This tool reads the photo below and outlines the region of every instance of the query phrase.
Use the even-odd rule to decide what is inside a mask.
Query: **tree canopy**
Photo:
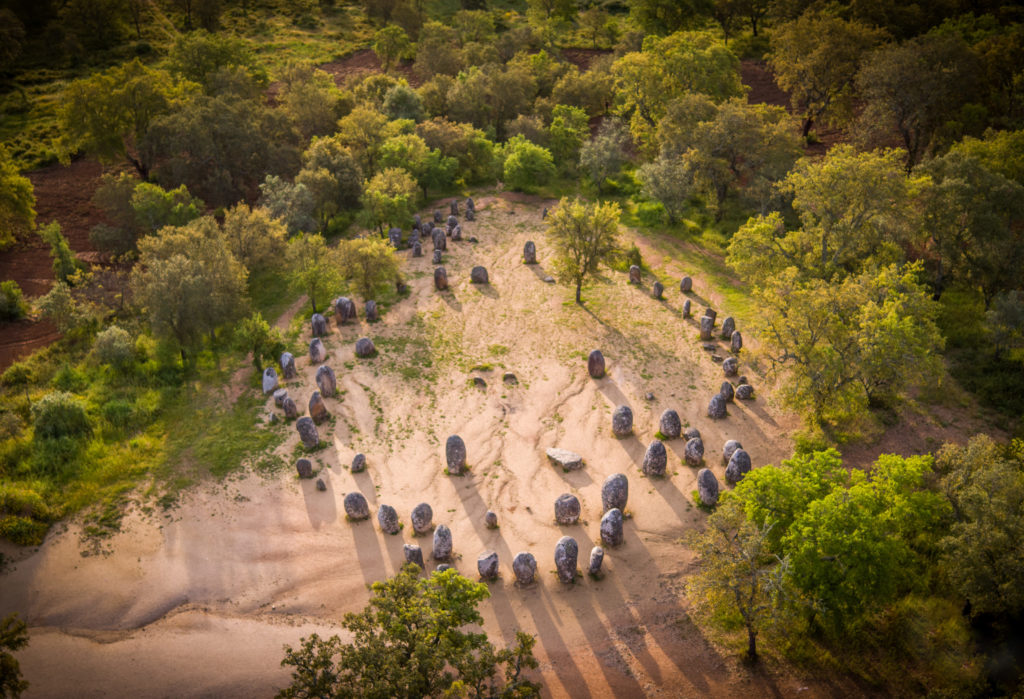
[[[587,205],[578,198],[571,201],[564,197],[555,209],[548,213],[547,237],[553,247],[555,269],[561,281],[575,284],[575,301],[581,303],[581,290],[585,281],[597,272],[601,264],[608,264],[619,250],[618,235],[618,220],[621,213],[618,204],[612,203]]]

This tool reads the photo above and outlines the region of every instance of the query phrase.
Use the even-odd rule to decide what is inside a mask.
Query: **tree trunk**
[[[814,122],[813,117],[807,116],[804,120],[802,127],[802,136],[806,142]]]
[[[751,662],[756,662],[758,658],[756,646],[756,633],[752,628],[748,627],[748,642],[747,659]]]
[[[581,290],[582,282],[578,280],[576,286],[575,299],[576,303],[581,305]]]

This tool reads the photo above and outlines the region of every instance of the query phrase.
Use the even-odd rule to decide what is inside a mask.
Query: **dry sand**
[[[774,408],[766,391],[751,403],[731,405],[729,418],[713,423],[704,410],[724,378],[699,341],[695,321],[682,319],[678,277],[692,272],[684,259],[659,262],[673,277],[664,302],[650,299],[649,288],[630,287],[624,274],[612,272],[584,293],[585,307],[572,304],[572,289],[543,282],[548,272],[539,206],[500,195],[478,200],[478,220],[462,226],[481,243],[451,242],[445,260],[452,291],[434,292],[428,242],[423,258],[405,258],[411,293],[374,325],[332,326],[325,343],[343,395],[326,401],[337,421],[320,427],[329,448],[316,454],[328,492],[296,478],[292,469],[269,478],[252,475],[194,488],[169,516],[130,514],[107,555],[83,557],[77,524],[52,534],[38,551],[20,559],[0,577],[0,615],[18,610],[31,625],[32,644],[18,655],[33,696],[265,696],[287,683],[288,671],[279,666],[283,643],[296,644],[302,635],[336,633],[341,616],[366,604],[366,585],[400,569],[403,543],[417,542],[429,560],[431,537],[413,538],[408,515],[420,501],[432,505],[435,522],[451,526],[460,570],[475,579],[477,555],[497,551],[503,574],[480,609],[494,641],[511,641],[517,628],[536,635],[544,692],[552,696],[785,696],[807,688],[800,680],[753,675],[713,648],[689,617],[681,587],[691,555],[679,538],[706,517],[690,501],[697,471],[682,463],[683,439],[669,442],[669,478],[648,481],[638,469],[662,411],[672,407],[704,436],[707,463],[722,480],[721,445],[730,438],[740,439],[758,467],[787,457],[794,421]],[[615,471],[628,474],[630,490],[624,546],[607,552],[604,578],[562,586],[553,575],[553,548],[560,535],[572,535],[579,543],[581,569],[599,538],[601,482]],[[347,523],[341,500],[351,490],[361,490],[374,511],[380,502],[395,506],[406,526],[399,536],[384,535],[374,521]],[[471,471],[464,478],[443,475],[444,441],[450,433],[464,437]],[[580,525],[562,528],[553,521],[553,500],[563,492],[576,493],[584,506]],[[518,551],[531,551],[538,560],[538,582],[526,590],[515,587],[510,562]],[[610,413],[619,403],[633,406],[636,436],[619,441],[610,434]],[[543,451],[552,445],[578,451],[587,465],[568,474],[550,466]],[[301,409],[316,386],[308,357],[297,359],[301,377],[286,384]],[[601,347],[608,362],[608,378],[593,381],[586,373],[586,354]],[[354,358],[354,340],[363,335],[373,337],[381,351],[372,361]],[[490,286],[470,285],[468,272],[476,263],[488,267]],[[539,266],[519,263],[524,242],[537,241]],[[353,475],[346,469],[357,450],[367,455],[368,471]],[[291,425],[280,452],[291,464],[297,437]],[[489,531],[482,522],[487,509],[498,513],[500,528]],[[715,297],[696,274],[694,299]],[[518,386],[504,385],[503,371],[516,373]],[[472,375],[488,381],[485,390],[470,385]],[[809,694],[829,693],[811,684]]]

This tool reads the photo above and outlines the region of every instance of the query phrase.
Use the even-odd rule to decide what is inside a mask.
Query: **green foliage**
[[[42,316],[53,322],[59,331],[66,334],[80,326],[85,318],[83,311],[80,305],[75,299],[68,284],[58,281],[47,294],[35,301],[35,308]]]
[[[50,252],[53,262],[53,274],[56,281],[69,284],[71,278],[79,268],[79,264],[65,237],[58,222],[54,221],[40,229],[39,234],[43,241],[50,246]]]
[[[385,227],[395,226],[404,227],[411,217],[417,202],[417,184],[405,169],[394,167],[387,167],[365,183],[362,198],[365,219],[368,226],[374,226],[383,231]]]
[[[269,268],[277,262],[284,251],[287,232],[283,223],[271,217],[267,209],[259,208],[250,209],[248,205],[240,203],[225,212],[224,223],[222,229],[224,238],[233,256],[251,272],[261,271]]]
[[[286,226],[289,237],[301,232],[312,232],[317,225],[314,218],[315,202],[309,189],[300,183],[291,183],[275,175],[267,175],[260,187],[261,196],[260,205],[268,211],[271,217],[281,221]]]
[[[495,146],[481,131],[466,123],[455,123],[443,118],[435,118],[416,125],[416,133],[422,138],[429,148],[438,150],[441,156],[455,159],[458,165],[458,175],[468,183],[486,183],[495,181]]]
[[[135,346],[130,334],[124,329],[116,325],[112,325],[97,334],[93,347],[93,352],[99,362],[109,365],[122,372],[135,358]]]
[[[337,261],[337,251],[327,247],[323,235],[298,235],[287,243],[286,260],[290,284],[296,292],[308,295],[313,312],[318,312],[318,301],[325,301],[330,294],[339,292],[343,282]]]
[[[391,67],[409,53],[411,47],[411,43],[408,36],[402,28],[394,25],[387,25],[374,34],[372,47],[380,62],[385,73],[389,72]]]
[[[257,373],[263,373],[263,362],[268,360],[272,365],[285,350],[285,342],[280,330],[271,327],[259,312],[255,313],[239,322],[235,329],[235,345],[243,351],[251,353],[254,367]]]
[[[587,205],[577,198],[571,202],[564,197],[555,209],[549,212],[547,236],[553,248],[555,272],[562,281],[574,283],[576,287],[575,296],[577,303],[581,303],[581,291],[583,283],[598,271],[600,265],[610,263],[619,250],[618,235],[618,222],[621,212],[619,206],[614,203]]]
[[[1014,290],[998,294],[993,298],[990,309],[986,313],[986,329],[997,359],[1008,350],[1013,350],[1024,347],[1024,291]]]
[[[279,97],[280,107],[304,139],[327,135],[333,132],[338,118],[349,111],[352,107],[350,95],[340,92],[329,74],[308,64],[288,64],[280,76],[282,87]]]
[[[29,683],[23,680],[18,662],[14,657],[13,653],[28,646],[29,638],[26,624],[18,618],[17,614],[10,614],[0,621],[0,696],[16,699],[29,687]]]
[[[962,141],[952,146],[951,151],[975,158],[989,171],[997,173],[1019,184],[1024,186],[1024,129],[1000,131],[988,130],[983,138],[965,137]]]
[[[312,197],[315,211],[319,219],[321,232],[325,230],[331,218],[343,210],[357,206],[362,192],[363,182],[363,173],[352,154],[338,136],[314,138],[308,149],[302,154],[303,168],[296,177],[296,184],[303,186],[309,191]]]
[[[340,145],[348,147],[364,174],[374,172],[377,153],[381,143],[385,140],[384,128],[387,123],[387,118],[376,110],[360,104],[338,122],[336,139]]]
[[[425,197],[430,187],[442,188],[452,184],[457,168],[457,162],[454,158],[444,157],[437,149],[429,149],[423,139],[415,134],[402,134],[388,139],[382,144],[379,153],[379,163],[382,168],[397,168],[404,169],[415,178]]]
[[[490,595],[485,584],[474,583],[453,570],[436,573],[421,579],[419,567],[408,565],[394,577],[371,585],[373,596],[363,612],[346,614],[343,626],[352,634],[353,642],[345,645],[336,635],[324,640],[314,634],[302,640],[298,650],[286,645],[282,666],[293,668],[291,685],[277,695],[282,698],[315,696],[364,697],[425,696],[464,695],[470,697],[537,697],[540,687],[522,676],[523,671],[538,666],[532,655],[533,637],[518,632],[515,646],[497,651],[484,633],[462,629],[483,622],[475,607]]]
[[[506,143],[503,150],[504,154],[503,179],[507,186],[516,191],[533,191],[549,182],[555,176],[555,165],[550,151],[527,140],[521,136],[516,136]]]
[[[8,321],[17,320],[24,317],[28,311],[28,306],[23,297],[22,291],[18,284],[12,280],[7,280],[0,283],[0,321]]]
[[[579,108],[560,104],[555,106],[552,112],[551,122],[548,128],[549,148],[555,161],[563,172],[573,172],[579,160],[579,154],[583,144],[589,138],[589,125],[586,112]]]
[[[204,206],[202,201],[191,196],[184,184],[172,190],[166,190],[155,184],[140,181],[126,172],[118,175],[104,174],[93,196],[93,201],[114,225],[99,224],[90,231],[90,241],[101,251],[116,256],[135,251],[138,237],[154,234],[164,226],[181,226],[199,217]]]
[[[65,437],[78,438],[88,436],[92,431],[92,426],[82,402],[69,393],[58,391],[49,393],[32,406],[35,440],[55,440]]]
[[[673,32],[685,28],[694,22],[700,16],[709,14],[711,3],[700,0],[631,0],[628,4],[632,19],[647,32],[653,34],[663,34]]]
[[[14,243],[18,235],[34,227],[36,214],[34,192],[31,182],[20,174],[7,149],[0,144],[0,251]]]
[[[424,119],[424,109],[422,100],[417,92],[411,88],[404,81],[390,88],[385,96],[382,108],[390,119],[408,119],[418,122]]]
[[[391,245],[383,239],[367,237],[341,241],[338,246],[338,260],[343,275],[352,282],[364,300],[375,299],[382,286],[389,285],[399,277],[399,262]]]
[[[580,169],[587,173],[600,190],[604,188],[606,180],[617,176],[628,159],[626,151],[630,144],[630,137],[622,124],[614,120],[605,120],[596,135],[580,149]]]
[[[208,94],[212,94],[220,76],[229,69],[241,69],[247,79],[258,88],[265,86],[266,76],[246,42],[240,38],[200,30],[181,35],[172,47],[168,57],[169,68],[174,73],[191,82],[201,84]]]

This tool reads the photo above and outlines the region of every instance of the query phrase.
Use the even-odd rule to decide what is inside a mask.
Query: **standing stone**
[[[433,231],[434,224],[430,219],[421,223],[421,231],[423,235],[431,235]]]
[[[420,535],[428,533],[431,529],[433,525],[432,518],[433,514],[432,509],[428,503],[420,503],[412,509],[411,518],[411,523],[414,533]]]
[[[658,440],[653,440],[647,448],[642,464],[642,470],[645,475],[652,477],[662,477],[665,475],[667,463],[667,453],[664,444]]]
[[[457,217],[453,215],[449,215],[447,219],[446,230],[447,228],[447,235],[451,235],[458,223]]]
[[[413,219],[413,230],[420,230],[422,224],[421,222],[421,218],[419,214],[414,214]]]
[[[589,354],[588,361],[588,371],[590,376],[595,379],[603,378],[605,374],[605,360],[601,350],[595,349]]]
[[[365,304],[365,317],[367,322],[375,322],[379,320],[379,313],[377,305],[374,300],[368,300]]]
[[[704,452],[704,446],[701,438],[694,438],[687,441],[684,452],[684,458],[687,464],[693,467],[700,466],[703,460]]]
[[[577,570],[578,550],[578,544],[574,538],[567,536],[563,536],[557,543],[555,549],[555,563],[557,572],[559,579],[562,583],[569,584],[573,583],[575,579]]]
[[[287,389],[279,388],[273,392],[274,402],[277,407],[283,407],[284,400],[288,397],[288,393]]]
[[[655,281],[652,287],[652,296],[654,299],[663,300],[664,286],[660,281]]]
[[[724,397],[720,393],[713,396],[710,401],[707,412],[708,417],[712,419],[724,419],[727,414],[727,403]]]
[[[722,364],[722,368],[725,376],[730,377],[736,376],[738,372],[738,360],[734,357],[727,357]]]
[[[337,391],[337,382],[336,377],[332,369],[326,365],[321,365],[318,369],[316,375],[316,382],[320,390],[321,395],[328,397],[333,397]]]
[[[471,282],[475,284],[488,284],[489,282],[488,274],[486,268],[482,266],[474,266],[471,271]]]
[[[689,276],[685,276],[681,279],[680,286],[680,291],[684,293],[692,291],[692,280]]]
[[[366,469],[367,463],[365,455],[362,453],[357,453],[353,458],[350,467],[350,472],[355,473],[364,472]]]
[[[628,481],[625,475],[620,473],[610,475],[604,482],[601,490],[602,504],[602,508],[605,512],[614,508],[624,511],[628,500]]]
[[[542,220],[545,220],[547,217],[548,211],[547,207],[544,207],[542,211]]]
[[[422,243],[418,240],[412,244],[412,257],[421,257],[423,253],[422,252]]]
[[[308,409],[309,415],[312,419],[314,423],[319,424],[329,418],[329,413],[319,391],[314,391],[309,400]]]
[[[707,468],[703,468],[698,472],[697,479],[697,485],[698,495],[702,503],[706,506],[712,506],[717,503],[720,489],[718,481],[713,472]]]
[[[741,335],[740,331],[736,330],[731,335],[730,349],[732,353],[736,354],[742,349],[743,345],[742,335]]]
[[[433,223],[438,224],[442,223],[442,212],[439,210],[434,210],[433,215]]]
[[[467,209],[465,217],[467,221],[475,221],[475,211],[471,209]]]
[[[700,317],[700,339],[704,341],[712,340],[713,321],[710,317],[706,316]]]
[[[633,413],[629,406],[621,405],[614,410],[612,417],[612,431],[615,436],[619,438],[624,438],[630,436],[633,432]]]
[[[752,466],[751,460],[748,453],[741,448],[735,451],[730,458],[725,474],[726,481],[733,484],[738,483],[751,470]]]
[[[296,424],[296,428],[302,442],[306,449],[313,449],[319,446],[319,436],[314,421],[309,417],[302,417],[297,420]]]
[[[459,214],[459,210],[458,201],[453,199],[450,203],[450,211],[451,217],[457,216]]]
[[[311,479],[314,475],[312,462],[308,459],[304,458],[299,458],[296,463],[296,468],[299,478],[306,479]]]
[[[433,253],[432,260],[432,264],[438,265],[442,263],[442,251],[436,248]],[[435,284],[436,282],[436,273],[435,275]]]
[[[446,461],[449,475],[462,475],[466,466],[467,454],[465,443],[459,435],[450,435],[446,441],[445,452]]]
[[[334,301],[335,313],[338,325],[345,325],[349,320],[356,320],[356,307],[353,301],[347,297],[339,297]]]
[[[423,557],[422,550],[419,545],[411,544],[405,544],[403,548],[404,556],[407,563],[412,563],[418,566],[422,571],[425,567]]]
[[[435,529],[433,537],[433,548],[432,555],[434,559],[444,561],[450,559],[453,548],[451,531],[446,525],[442,524]]]
[[[434,271],[434,281],[435,287],[438,291],[442,291],[448,289],[448,280],[446,271],[444,267],[437,267]]]
[[[536,558],[530,553],[525,551],[517,554],[514,559],[512,565],[513,571],[516,578],[516,582],[521,585],[528,585],[534,582],[537,566]]]
[[[487,511],[484,518],[485,526],[489,529],[494,529],[498,528],[498,518],[496,513],[492,511]]]
[[[294,379],[298,376],[294,358],[292,354],[288,352],[283,352],[280,358],[280,365],[282,369],[283,377],[285,380]]]
[[[691,302],[689,298],[684,301],[682,312],[684,318],[688,318],[692,316],[691,306]]]
[[[370,338],[364,337],[357,340],[355,346],[355,353],[357,357],[364,358],[372,357],[376,351],[373,341]]]
[[[631,265],[629,269],[629,283],[639,285],[641,282],[641,271],[639,266],[635,265]]]
[[[462,241],[462,232],[461,225],[456,225],[452,231],[452,241]]]
[[[402,232],[400,228],[391,227],[388,234],[389,239],[389,243],[396,249],[400,248],[401,244]]]
[[[262,374],[262,388],[264,394],[275,391],[278,387],[278,377],[276,372],[273,367],[267,367]]]
[[[357,521],[367,519],[370,515],[367,500],[360,492],[350,492],[344,497],[343,504],[346,515],[350,520]]]
[[[730,316],[725,319],[722,326],[720,335],[721,339],[727,340],[731,339],[733,333],[736,329],[735,321],[733,317]]]
[[[563,471],[567,472],[580,469],[583,465],[583,461],[582,456],[574,452],[565,449],[555,448],[547,448],[546,455],[552,463],[562,467]]]
[[[621,545],[623,542],[623,516],[621,511],[617,508],[612,508],[606,512],[602,518],[600,525],[600,532],[602,543],[607,546],[614,547]]]
[[[675,410],[669,409],[663,412],[660,418],[659,425],[659,430],[664,437],[668,439],[678,439],[682,430],[681,422],[678,414]]]
[[[732,402],[735,394],[734,388],[731,382],[727,381],[724,381],[721,386],[720,391],[720,395],[728,402]]]
[[[752,386],[748,384],[743,384],[736,388],[736,398],[742,400],[752,400],[754,396],[754,390]]]
[[[408,293],[409,289],[408,285],[406,284],[404,280],[400,278],[396,278],[395,283],[396,295],[402,296]]]
[[[491,551],[480,556],[477,562],[478,572],[481,579],[486,580],[492,580],[497,578],[498,574],[499,559],[496,552]]]
[[[309,345],[309,354],[311,362],[315,364],[322,364],[325,360],[327,356],[326,350],[320,338],[314,338]]]
[[[311,331],[313,336],[320,337],[327,334],[327,320],[321,313],[314,313],[311,318]]]
[[[733,454],[738,450],[743,448],[741,443],[736,440],[729,440],[725,442],[723,449],[723,463],[728,464]]]
[[[536,244],[532,241],[527,241],[524,246],[523,253],[523,263],[529,265],[537,264],[536,251]]]
[[[316,487],[318,491],[322,492],[326,492],[327,486],[323,479],[317,479],[316,483]]]
[[[298,417],[298,411],[297,406],[294,401],[290,396],[286,396],[282,402],[282,409],[285,415],[286,419],[294,419]]]
[[[701,438],[701,434],[698,428],[692,427],[688,427],[683,434],[683,438],[688,441],[694,438]]]
[[[562,525],[572,525],[577,523],[579,519],[581,511],[581,506],[578,498],[571,494],[563,494],[556,499],[554,506],[556,522]]]
[[[399,520],[397,512],[394,507],[385,504],[381,504],[378,509],[377,517],[380,528],[384,532],[393,535],[397,535],[400,531]]]
[[[596,576],[600,575],[604,556],[604,552],[603,548],[599,546],[595,546],[591,552],[589,561],[588,574],[591,576]]]
[[[713,310],[713,309],[709,307],[704,310],[704,316],[711,318],[713,327],[717,318],[717,311]]]
[[[466,211],[475,211],[475,205],[474,201],[472,197],[468,197],[465,203]]]

